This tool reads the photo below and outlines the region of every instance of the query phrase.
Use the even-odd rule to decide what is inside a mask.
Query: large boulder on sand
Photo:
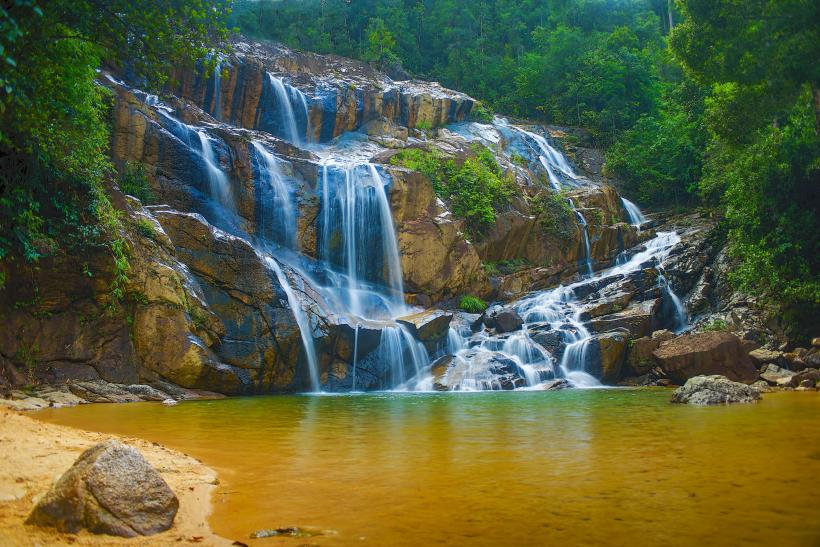
[[[726,332],[705,332],[684,335],[662,343],[653,355],[663,370],[673,382],[680,384],[695,376],[721,374],[734,381],[752,383],[758,379],[757,371],[744,351],[739,339],[733,334]]]
[[[35,507],[27,520],[28,524],[55,527],[62,532],[76,533],[83,528],[95,533],[129,537],[155,534],[169,529],[172,525],[179,506],[177,497],[157,471],[151,466],[137,450],[116,440],[110,440],[87,449],[69,470],[65,472]]]
[[[687,380],[686,384],[675,391],[672,398],[672,403],[684,403],[700,405],[709,405],[735,403],[749,403],[757,401],[761,398],[759,391],[750,386],[730,380],[724,376],[714,375],[710,376],[698,376]]]

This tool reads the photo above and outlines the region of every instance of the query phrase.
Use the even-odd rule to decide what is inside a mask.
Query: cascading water
[[[623,197],[621,197],[622,204],[629,220],[629,223],[639,229],[640,229],[641,225],[647,222],[647,220],[636,204]]]
[[[257,166],[261,180],[267,183],[268,187],[264,190],[271,195],[263,195],[261,199],[262,217],[260,221],[260,229],[262,236],[288,248],[296,248],[296,222],[294,213],[296,206],[293,202],[290,191],[285,184],[281,171],[280,162],[274,155],[267,151],[261,143],[253,140],[251,144],[256,154]]]
[[[230,185],[227,177],[223,171],[218,165],[218,161],[210,140],[207,134],[203,129],[198,131],[201,148],[201,154],[205,164],[206,170],[211,196],[219,202],[224,207],[230,210],[234,210],[233,199],[231,193]]]
[[[284,133],[284,138],[293,144],[298,145],[303,144],[306,136],[310,133],[309,120],[309,110],[306,96],[299,90],[287,84],[280,78],[268,72],[269,82],[274,93],[278,106]],[[300,119],[303,119],[305,124],[305,132],[301,133],[294,108],[294,102],[300,111]],[[294,101],[294,95],[297,99]]]
[[[448,350],[462,367],[454,367],[458,375],[458,390],[487,389],[506,389],[502,384],[503,376],[488,373],[486,368],[472,362],[480,363],[488,358],[512,360],[526,384],[521,387],[536,388],[539,383],[552,378],[564,378],[574,387],[599,387],[600,383],[587,369],[590,362],[593,335],[583,322],[583,303],[575,291],[585,294],[584,287],[607,278],[619,279],[631,273],[640,272],[649,263],[660,265],[681,238],[675,232],[660,232],[646,243],[643,250],[634,254],[622,264],[601,272],[589,279],[585,279],[570,285],[536,293],[517,302],[512,306],[524,321],[522,329],[511,334],[494,335],[485,330],[474,333],[467,329],[451,328],[448,334]],[[563,348],[558,367],[555,357],[535,339],[533,333],[544,333],[554,338],[554,344]],[[434,390],[434,378],[428,372],[407,385],[410,389],[425,391]],[[673,303],[678,300],[661,274],[661,282]]]
[[[384,180],[375,166],[370,163],[353,167],[324,166],[322,178],[322,220],[320,248],[320,256],[329,263],[343,268],[347,290],[341,295],[350,311],[358,316],[385,319],[405,312],[401,267],[396,235]],[[380,249],[381,253],[372,251]]]
[[[213,75],[212,108],[211,113],[214,118],[221,121],[221,81],[222,73],[221,62],[217,62],[215,66]]]
[[[592,276],[594,274],[591,256],[591,248],[589,234],[588,224],[584,216],[577,208],[573,200],[569,199],[568,201],[577,218],[581,228],[582,241],[584,248],[584,253],[583,262],[586,272],[584,273],[588,276]]]
[[[278,262],[273,257],[267,257],[266,261],[273,270],[280,285],[286,294],[289,305],[293,313],[300,331],[300,335],[308,364],[311,389],[314,392],[319,392],[321,388],[319,377],[318,361],[310,321],[294,291],[287,276],[282,269]]]

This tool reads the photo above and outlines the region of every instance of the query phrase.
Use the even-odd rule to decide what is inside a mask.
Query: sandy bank
[[[24,525],[25,521],[37,498],[49,489],[53,481],[67,469],[84,450],[97,443],[116,436],[95,433],[40,422],[16,411],[0,408],[0,507],[0,545],[50,545],[61,544],[84,545],[177,545],[189,543],[204,545],[231,545],[230,541],[215,535],[208,526],[207,519],[210,509],[211,492],[216,482],[216,473],[193,458],[163,446],[132,437],[117,437],[122,441],[136,447],[162,475],[179,498],[180,507],[173,527],[164,533],[144,538],[123,539],[82,532],[78,534],[62,534],[53,529]]]

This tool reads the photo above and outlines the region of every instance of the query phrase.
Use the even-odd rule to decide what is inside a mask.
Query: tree
[[[156,88],[165,81],[172,65],[197,62],[226,38],[227,3],[208,0],[58,0],[39,2],[32,0],[12,0],[3,4],[0,20],[0,50],[3,56],[0,96],[0,259],[22,257],[32,261],[65,247],[95,243],[109,243],[117,261],[123,260],[123,246],[114,244],[118,223],[103,186],[112,171],[107,156],[108,134],[107,115],[108,95],[96,82],[97,70],[103,63],[120,67],[147,87]]]
[[[368,46],[366,57],[368,61],[375,62],[380,69],[399,60],[395,53],[396,43],[395,37],[386,26],[384,21],[380,18],[372,18],[367,26]]]

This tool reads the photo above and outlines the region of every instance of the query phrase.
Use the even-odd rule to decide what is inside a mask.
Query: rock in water
[[[177,497],[157,471],[151,466],[137,450],[116,440],[110,440],[87,449],[68,471],[64,473],[35,507],[27,520],[28,524],[54,527],[63,532],[76,533],[83,527],[94,533],[128,537],[154,534],[167,530],[172,526],[179,504]]]
[[[715,375],[711,376],[699,376],[688,379],[685,385],[675,390],[672,399],[672,403],[684,403],[700,405],[710,405],[734,403],[751,403],[760,399],[762,395],[754,388],[743,383],[733,382],[724,376]]]

